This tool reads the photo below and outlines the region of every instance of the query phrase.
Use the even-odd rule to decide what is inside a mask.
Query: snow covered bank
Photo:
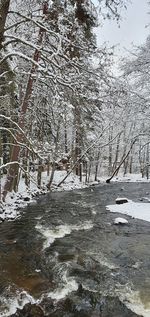
[[[134,218],[135,218],[143,220],[150,222],[150,204],[148,203],[137,203],[132,201],[128,201],[127,203],[120,205],[109,205],[105,208],[111,212],[125,214]]]
[[[110,181],[113,182],[150,182],[150,179],[145,178],[147,177],[142,178],[141,174],[128,174],[124,175],[121,173],[120,172],[117,176],[113,177],[114,178]],[[103,178],[103,179],[105,182],[107,178]]]
[[[32,178],[35,179],[35,183],[31,181],[29,189],[26,186],[23,178],[20,180],[18,192],[12,192],[7,195],[6,201],[4,204],[0,204],[0,223],[6,219],[11,220],[15,219],[20,216],[20,209],[27,206],[27,205],[35,202],[35,198],[39,196],[48,192],[46,185],[48,182],[50,176],[47,176],[47,172],[42,172],[42,178],[41,189],[38,189],[36,185],[36,174],[32,173]],[[56,191],[71,190],[84,188],[90,185],[95,185],[99,183],[93,181],[86,185],[85,186],[85,182],[81,183],[78,177],[72,173],[67,177],[63,184],[59,188],[57,186],[60,182],[66,175],[66,171],[55,171],[53,182],[52,184],[51,191]],[[119,176],[115,177],[112,181],[117,182],[149,182],[150,180],[146,180],[145,178],[141,178],[141,175],[129,174],[125,176]],[[106,181],[106,178],[101,178],[101,183]],[[3,177],[2,182],[2,187],[5,180]],[[119,210],[114,212],[120,212]]]
[[[25,207],[29,204],[34,203],[36,198],[39,196],[48,192],[46,185],[49,181],[49,177],[46,172],[42,172],[42,178],[41,189],[38,189],[36,185],[36,175],[32,175],[33,180],[35,177],[35,183],[31,181],[29,189],[25,184],[25,182],[23,178],[20,180],[19,185],[18,191],[17,193],[13,192],[9,193],[6,198],[6,202],[0,204],[0,222],[4,221],[5,219],[10,220],[16,219],[16,218],[20,216],[20,209]],[[80,182],[78,177],[72,173],[71,173],[60,187],[56,187],[59,183],[64,177],[66,175],[66,171],[55,171],[54,177],[51,189],[52,191],[56,191],[70,190],[84,188],[86,187],[86,185]],[[5,180],[3,177],[2,182],[2,187]]]

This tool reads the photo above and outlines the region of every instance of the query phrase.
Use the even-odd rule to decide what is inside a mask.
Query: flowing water
[[[115,203],[115,199],[122,196],[137,201],[149,194],[150,184],[130,183],[118,183],[114,184],[100,185],[94,187],[68,192],[51,193],[41,197],[37,202],[24,209],[21,217],[15,221],[2,223],[0,227],[0,317],[19,316],[78,317],[133,317],[138,315],[146,317],[150,317],[150,223],[124,216],[130,222],[123,226],[115,226],[112,221],[119,215],[106,211],[106,205]],[[41,309],[39,314],[20,312],[24,306],[31,310],[35,305]]]

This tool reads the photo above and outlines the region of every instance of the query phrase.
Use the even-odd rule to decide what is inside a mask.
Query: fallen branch
[[[90,149],[97,145],[97,140],[93,142],[92,145],[90,145],[88,149],[82,154],[74,164],[70,171],[68,171],[68,172],[64,178],[60,182],[57,186],[58,187],[63,183],[72,172],[76,166],[88,152]],[[117,138],[118,134],[122,133],[120,131],[117,135],[106,144],[100,147],[102,149],[104,147],[108,146],[113,140]],[[102,131],[102,132],[98,139],[101,137],[102,137],[104,131]],[[105,128],[104,130],[106,130]]]
[[[119,170],[122,165],[130,153],[133,147],[133,146],[137,140],[138,139],[134,139],[132,143],[131,144],[130,148],[127,153],[123,158],[119,165],[114,171],[109,179],[106,180],[106,183],[110,183],[110,182],[114,176]]]

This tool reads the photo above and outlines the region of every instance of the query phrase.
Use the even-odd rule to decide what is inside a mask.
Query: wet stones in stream
[[[126,198],[117,198],[116,200],[116,204],[123,204],[128,202],[128,199]]]
[[[14,314],[10,316],[12,317],[43,317],[45,316],[43,311],[41,307],[37,305],[32,305],[29,303],[30,304],[26,304],[22,310],[18,309],[16,310],[18,311]]]
[[[143,317],[136,314],[126,307],[126,305],[120,301],[118,297],[104,296],[102,294],[94,293],[88,290],[83,289],[81,285],[80,285],[77,292],[72,293],[68,297],[57,302],[49,298],[44,298],[40,305],[36,305],[26,304],[22,310],[18,309],[16,313],[10,317]]]

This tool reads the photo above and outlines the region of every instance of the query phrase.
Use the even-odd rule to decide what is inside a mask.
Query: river
[[[115,198],[123,196],[138,202],[143,197],[149,196],[150,184],[146,183],[113,183],[111,184],[103,184],[80,190],[61,192],[53,192],[39,198],[36,203],[33,203],[24,209],[20,217],[16,221],[5,222],[0,225],[0,317],[15,316],[30,317],[28,316],[69,317],[121,317],[150,316],[150,223],[125,216],[129,223],[123,226],[113,224],[114,219],[119,215],[106,210],[106,205],[115,203]],[[21,310],[25,306],[27,310]]]

